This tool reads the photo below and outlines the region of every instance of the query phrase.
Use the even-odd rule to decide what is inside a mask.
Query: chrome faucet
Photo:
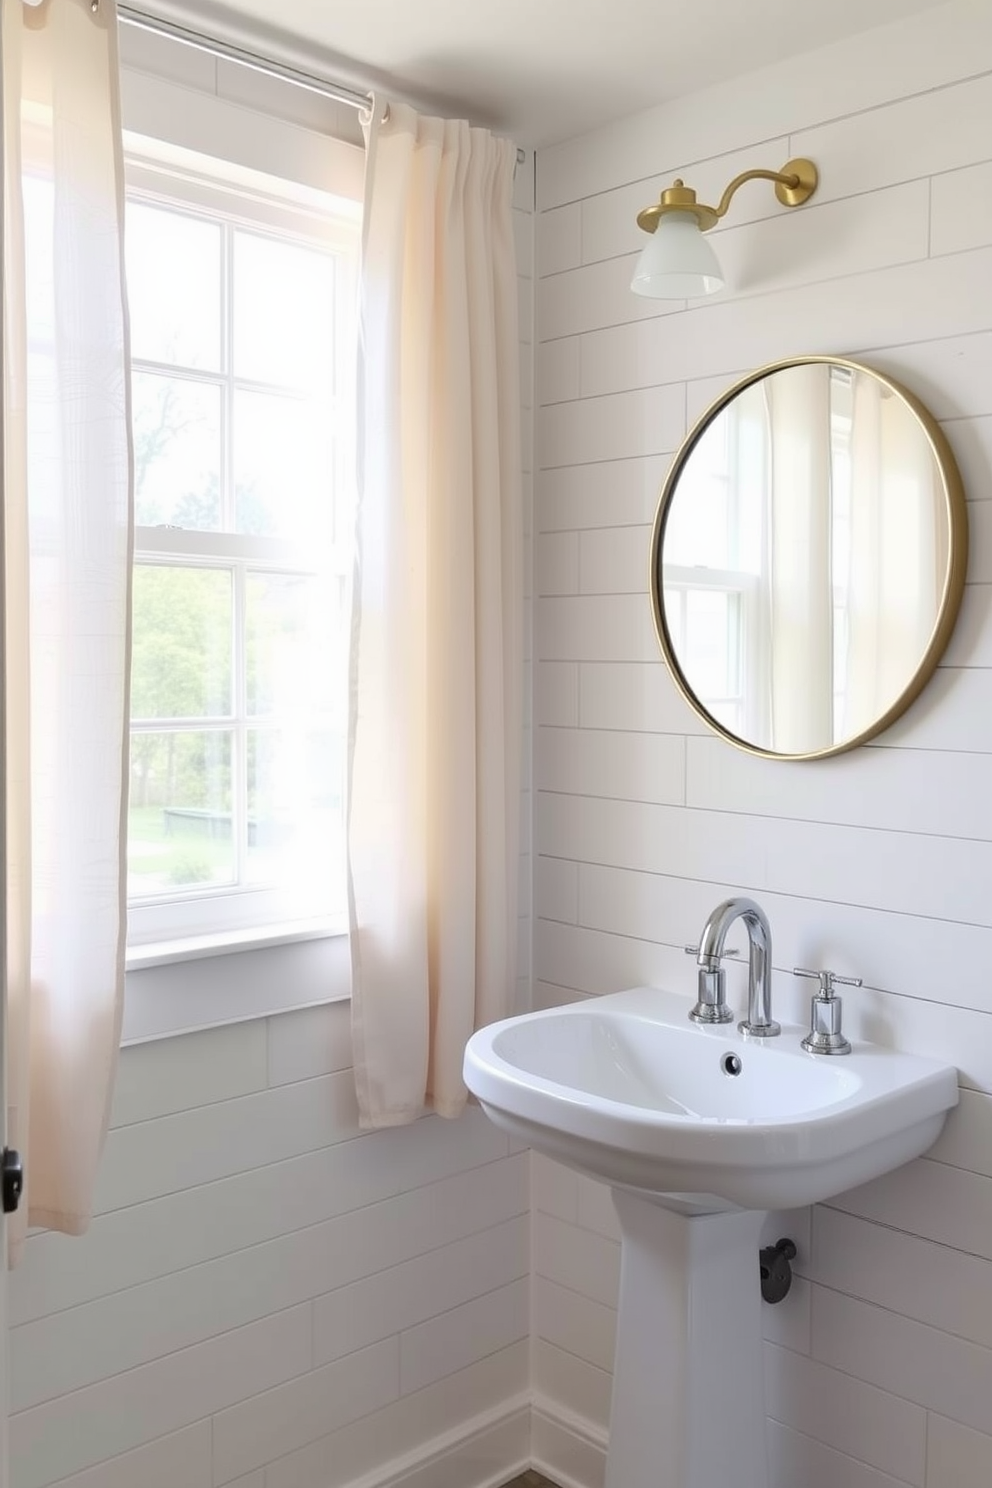
[[[697,951],[698,973],[698,1000],[688,1017],[703,1024],[730,1022],[733,1016],[725,997],[725,973],[720,965],[727,933],[732,923],[739,918],[744,922],[749,939],[748,1017],[737,1025],[743,1034],[755,1037],[770,1037],[780,1033],[780,1025],[771,1018],[771,931],[765,914],[753,900],[745,897],[735,897],[721,903],[711,913],[704,928]]]

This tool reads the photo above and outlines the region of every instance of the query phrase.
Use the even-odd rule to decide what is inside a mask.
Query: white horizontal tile
[[[536,1336],[604,1371],[612,1372],[616,1335],[616,1310],[584,1297],[540,1276],[534,1282],[533,1315],[533,1331]]]
[[[494,1354],[527,1336],[529,1325],[529,1280],[521,1279],[459,1306],[403,1332],[400,1336],[400,1377],[402,1395],[417,1391],[476,1362],[487,1355]]]
[[[670,460],[669,453],[583,465],[569,465],[541,472],[538,487],[538,527],[546,531],[588,528],[598,529],[647,524],[653,520]]]
[[[109,1132],[94,1204],[96,1214],[216,1180],[250,1168],[255,1168],[357,1135],[358,1123],[353,1077],[347,1072],[246,1096]]]
[[[988,1403],[992,1395],[992,1351],[883,1309],[815,1286],[813,1296],[813,1349],[816,1359],[863,1381],[980,1431],[988,1421]]]
[[[797,1353],[808,1354],[810,1349],[811,1327],[811,1286],[805,1277],[794,1275],[788,1294],[779,1303],[761,1307],[762,1335],[765,1340]]]
[[[382,1408],[398,1396],[398,1346],[395,1338],[377,1344],[218,1413],[213,1420],[214,1484],[222,1484],[327,1434],[331,1430]]]
[[[980,1344],[992,1347],[992,1262],[855,1217],[822,1205],[815,1213],[812,1277],[818,1284],[881,1306]]]
[[[941,426],[957,463],[967,497],[971,503],[992,499],[992,415],[945,419]],[[977,341],[984,341],[984,337],[975,337]],[[974,505],[969,510],[974,516]]]
[[[970,584],[966,586],[957,620],[943,657],[944,664],[953,667],[992,667],[992,584]]]
[[[578,864],[541,855],[536,859],[535,886],[535,914],[542,918],[572,922],[577,921],[578,889]]]
[[[572,662],[540,662],[535,669],[534,693],[535,699],[534,713],[536,724],[573,727],[578,725],[579,695],[579,669],[577,664]]]
[[[842,1446],[846,1453],[901,1480],[923,1487],[925,1467],[926,1412],[891,1394],[857,1381],[846,1374],[768,1343],[765,1347],[766,1412],[774,1419],[829,1446]]]
[[[713,736],[687,740],[686,803],[691,806],[720,811],[746,810],[750,814],[923,833],[938,837],[992,838],[992,793],[985,790],[988,771],[987,757],[977,753],[946,753],[907,749],[861,749],[816,762],[772,762],[746,753]]]
[[[992,670],[941,666],[930,680],[923,692],[906,713],[886,730],[877,742],[879,747],[906,745],[911,748],[972,751],[992,754]]]
[[[538,343],[535,349],[535,363],[537,402],[540,407],[577,399],[580,395],[580,343],[576,336]]]
[[[644,731],[654,733],[709,734],[708,728],[689,706],[674,683],[660,656],[643,663],[604,663],[585,661],[579,668],[580,701],[579,722],[581,727]]]
[[[968,572],[971,583],[992,584],[992,499],[969,503],[968,511],[969,535],[969,557]]]
[[[986,161],[980,164],[936,176],[932,183],[931,208],[931,250],[933,254],[954,253],[989,244],[992,240],[992,162]],[[976,81],[985,88],[984,106],[987,112],[992,110],[992,80],[986,78]]]
[[[576,595],[579,590],[579,567],[578,534],[573,532],[542,533],[537,539],[535,554],[535,592],[541,595]]]
[[[988,1260],[992,1260],[992,1179],[925,1158],[831,1200],[831,1207]]]
[[[10,1418],[11,1475],[21,1488],[38,1488],[201,1419],[309,1370],[311,1354],[310,1308],[302,1306],[226,1334]]]
[[[669,384],[665,386],[642,386],[614,394],[585,397],[578,401],[552,405],[542,410],[539,425],[538,461],[541,469],[554,467],[662,454],[677,447],[684,432],[684,396],[681,387]]]
[[[802,56],[796,55],[622,119],[580,137],[542,150],[538,206],[545,209],[594,194],[624,181],[643,180],[673,171],[680,162],[705,159],[754,141],[758,165],[764,163],[763,141],[798,132],[837,118],[839,107],[850,116],[911,94],[932,90],[974,75],[976,59],[989,55],[992,21],[985,7],[961,0],[847,37]]]
[[[864,1005],[875,1027],[909,1017],[904,999],[913,998],[992,1012],[992,988],[983,976],[961,977],[956,967],[983,966],[992,954],[992,929],[837,903],[818,902],[814,907],[804,896],[765,892],[760,899],[772,926],[774,965],[787,974],[793,966],[827,966],[844,974],[861,976],[866,987],[901,995],[900,1002],[877,1001],[869,991],[846,991],[845,1009],[851,1015]],[[746,892],[747,884],[705,881],[583,864],[580,869],[578,923],[610,933],[660,941],[676,947],[696,939],[715,903],[734,893]]]
[[[578,265],[581,261],[581,212],[578,204],[571,204],[560,208],[535,214],[538,272],[541,277],[558,273]]]
[[[877,349],[887,350],[886,369],[897,375],[892,348],[972,335],[992,327],[992,306],[986,306],[983,290],[992,271],[992,248],[876,270],[767,294],[704,303],[667,319],[663,337],[652,323],[620,325],[582,336],[583,395],[615,394],[621,390],[715,376],[729,368],[752,367],[817,349],[878,363]],[[957,408],[956,415],[991,412],[986,406]],[[933,409],[937,417],[955,417],[955,410]],[[987,389],[978,388],[976,395],[987,402]]]
[[[962,334],[940,333],[934,337],[922,337],[907,344],[902,336],[894,337],[892,345],[877,345],[862,359],[901,383],[922,400],[932,416],[939,420],[954,420],[987,416],[992,412],[992,389],[988,384],[992,371],[992,334],[989,330],[990,318],[981,306],[972,313],[971,321]],[[968,269],[981,254],[971,253],[956,257],[951,262]],[[982,493],[970,491],[971,497]]]
[[[484,1226],[526,1207],[526,1170],[519,1159],[496,1160],[506,1151],[506,1138],[476,1109],[456,1122],[441,1123],[436,1143],[431,1141],[432,1125],[392,1129],[286,1163],[96,1219],[85,1236],[72,1239],[46,1232],[29,1239],[24,1262],[11,1277],[9,1301],[11,1323],[19,1324],[212,1259],[349,1212],[353,1217],[335,1233],[352,1236],[356,1248],[375,1255],[368,1227],[384,1224],[407,1237],[413,1254],[465,1232],[462,1220],[470,1216]],[[435,1150],[426,1154],[412,1146],[413,1137]]]
[[[626,526],[600,531],[584,531],[579,534],[579,587],[581,592],[605,594],[628,593],[645,594],[649,592],[649,568],[652,534],[651,526]]]
[[[683,803],[685,791],[685,741],[679,737],[585,729],[542,728],[537,735],[537,789],[584,795],[618,797],[630,800]]]
[[[204,1420],[182,1430],[159,1438],[147,1445],[108,1459],[94,1467],[62,1480],[64,1488],[133,1488],[139,1484],[144,1488],[202,1488],[213,1488],[210,1421]]]
[[[123,1126],[260,1091],[266,1087],[266,1025],[264,1020],[257,1020],[132,1046],[122,1049],[115,1082],[111,1127]]]
[[[942,1133],[928,1155],[935,1160],[992,1178],[992,1097],[969,1090],[962,1090],[958,1107],[950,1113]]]
[[[770,1419],[767,1426],[769,1458],[770,1488],[905,1488],[904,1482],[865,1464],[848,1455],[846,1451],[827,1446]],[[843,1425],[840,1421],[837,1431],[838,1440],[846,1448]]]
[[[513,178],[512,204],[514,211],[524,212],[529,215],[534,211],[535,167],[535,155],[533,149],[525,149],[525,158],[516,165]]]
[[[720,883],[746,883],[755,893],[762,890],[983,925],[992,924],[992,909],[983,888],[992,872],[992,843],[949,838],[941,840],[941,877],[933,876],[934,840],[920,833],[900,832],[896,853],[891,833],[858,827],[762,818],[760,834],[747,815],[584,797],[563,797],[541,792],[536,807],[537,838],[546,852],[560,857]]]
[[[539,1212],[535,1217],[534,1232],[534,1267],[537,1274],[588,1298],[616,1308],[619,1288],[620,1266],[620,1247],[618,1242],[576,1225],[566,1223],[550,1215]]]
[[[535,1342],[533,1368],[534,1389],[539,1399],[553,1401],[559,1408],[595,1425],[605,1432],[608,1428],[612,1385],[612,1372],[597,1367],[573,1354],[558,1348],[546,1340],[539,1338]]]
[[[563,992],[597,995],[610,993],[641,985],[663,986],[689,994],[691,973],[681,965],[682,952],[643,940],[607,935],[547,920],[538,920],[535,926],[535,974],[541,981],[559,989],[551,1005],[574,1000],[574,996]]]
[[[572,1224],[577,1222],[578,1190],[578,1176],[574,1170],[567,1168],[542,1154],[534,1152],[531,1160],[532,1188],[532,1205],[535,1213],[543,1213]]]
[[[982,160],[988,150],[979,123],[992,113],[992,76],[972,77],[948,87],[926,89],[884,105],[838,119],[811,130],[798,131],[791,138],[791,154],[815,159],[822,175],[816,200],[874,193],[891,184],[933,175]]]
[[[992,1435],[963,1426],[932,1411],[928,1419],[927,1452],[927,1488],[987,1488],[992,1457]]]
[[[281,1014],[268,1019],[269,1039],[268,1081],[273,1086],[312,1078],[322,1075],[349,1069],[352,1063],[351,1008],[349,1000]]]
[[[563,1006],[581,999],[584,994],[577,993],[573,989],[559,986],[545,981],[538,980],[534,982],[531,1011],[544,1011],[554,1008]]]
[[[658,656],[658,646],[649,604],[646,595],[610,595],[573,598],[545,598],[538,603],[536,644],[538,659],[543,660],[610,661],[655,661]]]
[[[636,240],[637,227],[630,223],[630,242],[625,256],[608,259],[578,267],[541,281],[538,299],[538,334],[542,342],[562,337],[575,337],[582,333],[618,324],[639,321],[651,325],[656,335],[664,335],[665,322],[681,309],[682,302],[649,298],[633,294],[630,287],[640,245]]]
[[[434,1446],[436,1439],[456,1432],[474,1417],[497,1408],[504,1401],[523,1395],[528,1382],[528,1342],[524,1340],[465,1368],[420,1391],[405,1395],[367,1416],[286,1454],[266,1467],[266,1488],[353,1488],[353,1484],[381,1477],[384,1464]]]
[[[519,1218],[504,1219],[527,1204],[523,1158],[486,1170],[487,1186],[468,1180],[444,1192],[428,1191],[418,1215],[410,1215],[415,1204],[408,1195],[294,1233],[11,1330],[11,1403],[18,1411],[336,1289],[349,1296],[349,1318],[356,1298],[369,1298],[369,1315],[352,1325],[350,1349],[358,1349],[394,1330],[376,1331],[376,1305],[399,1307],[394,1291],[399,1273],[423,1276],[441,1269],[442,1279],[455,1287],[458,1277],[454,1269],[463,1255],[474,1257],[473,1271],[484,1277],[483,1257],[504,1266],[520,1260],[510,1241],[522,1225]],[[386,1268],[392,1291],[377,1280],[364,1287],[361,1279]],[[338,1355],[322,1342],[316,1346],[321,1364]],[[426,1284],[415,1287],[416,1305],[425,1306]],[[333,1304],[316,1304],[315,1325],[320,1330],[321,1313]],[[457,1240],[467,1222],[479,1233]],[[446,1274],[442,1254],[449,1254],[452,1271]],[[512,1278],[501,1275],[493,1286]]]
[[[578,1225],[619,1244],[621,1233],[611,1190],[605,1183],[588,1176],[580,1175],[578,1193]]]
[[[529,1266],[529,1216],[519,1216],[348,1285],[337,1286],[314,1302],[314,1359],[318,1366],[418,1324],[504,1286],[526,1274]]]

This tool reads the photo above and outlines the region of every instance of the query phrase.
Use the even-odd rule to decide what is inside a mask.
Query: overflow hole
[[[724,1073],[730,1076],[736,1076],[740,1074],[742,1069],[742,1062],[740,1058],[737,1054],[729,1052],[722,1057],[721,1063],[721,1067]]]

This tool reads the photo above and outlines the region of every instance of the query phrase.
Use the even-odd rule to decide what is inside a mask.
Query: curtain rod
[[[117,10],[119,21],[134,28],[170,39],[217,58],[234,62],[258,73],[284,81],[318,95],[358,110],[369,109],[373,101],[371,92],[361,92],[334,81],[264,57],[240,47],[202,34],[175,22],[154,16],[120,3]],[[518,147],[516,159],[519,165],[526,159],[526,152]],[[98,0],[92,0],[92,9],[98,9]]]
[[[177,23],[150,15],[126,5],[118,5],[118,16],[121,23],[173,40],[221,59],[237,63],[259,73],[285,81],[332,100],[360,110],[369,108],[372,101],[371,93],[358,91],[328,79],[266,58],[237,46],[202,34]]]

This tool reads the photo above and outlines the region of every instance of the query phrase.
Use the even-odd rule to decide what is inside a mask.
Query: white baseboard
[[[530,1442],[531,1465],[562,1488],[603,1488],[606,1462],[607,1433],[594,1423],[569,1411],[547,1397],[537,1396],[532,1404]]]
[[[451,1432],[433,1439],[421,1447],[380,1467],[351,1484],[349,1488],[499,1488],[531,1466],[531,1407],[529,1395],[521,1394],[493,1409],[477,1416]]]

